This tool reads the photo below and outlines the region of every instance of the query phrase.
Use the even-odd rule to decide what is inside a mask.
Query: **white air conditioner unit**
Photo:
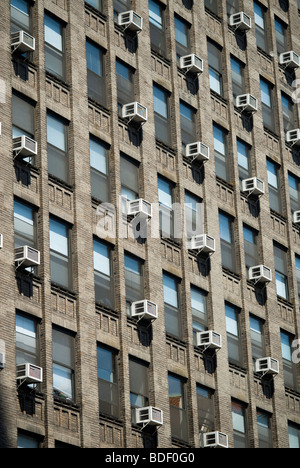
[[[229,22],[230,26],[242,31],[246,31],[250,30],[252,26],[252,22],[251,18],[247,14],[243,12],[239,12],[230,16]]]
[[[143,27],[143,18],[137,14],[137,13],[132,10],[124,12],[123,12],[118,15],[118,25],[135,32],[139,32],[142,31]]]
[[[3,249],[3,238],[4,238],[2,234],[0,234],[0,249]]]
[[[244,112],[249,113],[257,112],[258,108],[258,100],[250,94],[244,94],[246,95],[241,95],[237,96],[236,101],[236,107],[240,109]]]
[[[0,352],[0,369],[4,369],[5,367],[5,354],[4,352]]]
[[[222,347],[222,336],[219,334],[213,331],[207,331],[205,332],[198,332],[196,336],[197,346],[197,347],[202,348],[204,348],[204,350],[211,349],[216,350],[220,350]]]
[[[180,69],[184,71],[193,73],[198,74],[202,73],[204,68],[203,61],[201,58],[194,54],[191,54],[186,56],[180,57],[179,66]]]
[[[251,267],[249,270],[249,281],[253,281],[256,283],[268,283],[272,281],[272,273],[271,269],[263,265],[257,265],[259,266]]]
[[[214,253],[216,249],[215,246],[215,239],[211,237],[206,234],[201,234],[203,235],[198,235],[194,236],[190,239],[190,243],[189,248],[196,251],[200,254],[201,253],[206,253],[210,254]]]
[[[286,139],[287,143],[297,146],[300,146],[300,127],[299,129],[295,129],[288,131],[286,135]]]
[[[37,142],[30,138],[24,135],[23,136],[17,137],[13,139],[13,151],[16,155],[21,156],[24,158],[37,155]]]
[[[159,409],[152,407],[147,407],[143,408],[137,408],[136,411],[136,422],[139,426],[141,424],[144,426],[148,425],[153,426],[162,426],[163,424],[163,411]]]
[[[201,142],[196,142],[194,143],[188,144],[186,147],[186,157],[190,159],[192,159],[192,161],[205,162],[209,160],[210,154],[209,147],[205,145]]]
[[[265,375],[278,375],[280,371],[279,366],[279,361],[270,357],[266,357],[268,358],[264,358],[256,360],[255,367],[255,372],[258,373]]]
[[[287,68],[295,69],[300,67],[300,56],[298,55],[293,51],[290,51],[280,54],[279,59],[279,63]]]
[[[125,104],[122,108],[122,118],[139,123],[143,123],[147,122],[148,118],[148,112],[147,108],[143,106],[140,103],[136,102],[132,102],[134,103]]]
[[[19,50],[21,53],[32,52],[35,50],[35,38],[28,34],[27,32],[23,31],[17,31],[19,32],[12,33],[11,36],[11,46],[13,49],[13,51]]]
[[[296,224],[300,224],[300,211],[297,211],[293,213],[293,223]]]
[[[21,264],[24,268],[37,266],[40,265],[40,252],[37,250],[31,247],[27,246],[23,246],[15,249],[15,262],[17,266],[21,266]]]
[[[202,437],[203,437],[203,447],[206,448],[221,448],[228,449],[229,447],[229,442],[228,437],[226,434],[219,432],[213,432],[211,433],[204,433]]]
[[[246,179],[242,181],[242,192],[249,194],[247,195],[252,195],[259,196],[264,195],[265,191],[265,186],[264,182],[259,179],[255,177],[254,178]]]
[[[28,384],[41,383],[43,382],[43,369],[35,365],[29,363],[25,363],[23,364],[17,365],[17,380],[19,380]]]
[[[135,217],[135,216],[140,215],[144,216],[148,218],[152,218],[153,214],[152,204],[143,199],[139,199],[137,200],[131,201],[127,201],[127,215]]]
[[[144,301],[139,301],[132,303],[131,308],[131,317],[133,318],[144,319],[149,321],[156,320],[158,317],[158,305],[152,302],[147,300],[142,300]]]

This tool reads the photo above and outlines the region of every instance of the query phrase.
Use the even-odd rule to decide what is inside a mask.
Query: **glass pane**
[[[59,331],[60,330],[53,329],[53,361],[60,364],[70,368],[74,368],[74,337],[68,333]]]
[[[39,449],[39,444],[38,440],[31,436],[23,434],[18,434],[18,444],[17,442],[18,449]]]
[[[165,303],[170,305],[174,307],[174,308],[178,308],[178,284],[176,280],[164,274],[163,279],[164,300]]]
[[[154,101],[154,112],[167,119],[168,117],[168,99],[166,93],[161,89],[155,86],[153,87]]]
[[[65,224],[53,219],[50,219],[50,249],[67,257],[69,256],[68,230]]]
[[[98,272],[100,272],[104,274],[104,275],[111,276],[110,254],[109,248],[105,245],[95,240],[94,241],[94,269]]]
[[[21,98],[13,93],[12,98],[12,122],[14,126],[18,128],[20,132],[20,136],[23,134],[27,134],[29,137],[34,138],[35,130],[34,109],[34,106],[30,104],[27,100]],[[19,136],[18,134],[13,136]]]
[[[54,396],[56,396],[64,399],[68,399],[73,400],[73,372],[69,369],[54,363],[53,366],[53,386]]]
[[[45,42],[49,44],[56,49],[61,52],[63,51],[63,44],[62,27],[60,23],[51,17],[47,15],[45,15]]]
[[[58,119],[48,114],[47,117],[47,142],[56,148],[60,149],[61,151],[66,152],[67,148],[66,147],[66,127],[64,123]]]
[[[117,383],[116,369],[115,362],[115,356],[113,352],[105,348],[98,346],[97,351],[98,373],[98,378],[111,383]]]

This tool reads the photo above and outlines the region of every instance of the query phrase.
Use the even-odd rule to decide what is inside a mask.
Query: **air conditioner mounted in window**
[[[146,425],[155,426],[162,426],[163,424],[163,411],[159,409],[152,407],[147,407],[143,408],[137,408],[136,411],[136,422],[138,425],[142,424],[144,428]]]
[[[298,55],[293,51],[290,51],[280,54],[279,59],[279,63],[287,68],[295,69],[300,67],[300,56]]]
[[[214,253],[216,249],[215,246],[215,239],[206,234],[201,234],[203,235],[197,235],[192,237],[189,242],[189,248],[192,250],[197,251],[198,254],[203,253],[210,254]]]
[[[219,334],[215,332],[210,330],[211,331],[202,332],[198,332],[196,336],[197,347],[202,348],[205,350],[210,349],[214,350],[218,350],[222,349],[222,336]]]
[[[255,367],[255,372],[260,374],[267,375],[278,375],[280,371],[279,366],[279,361],[270,357],[266,357],[268,358],[264,358],[256,360]]]
[[[0,369],[4,369],[5,367],[5,352],[0,352]]]
[[[242,192],[249,194],[247,195],[252,195],[259,196],[264,195],[265,191],[265,183],[256,177],[253,178],[242,180]]]
[[[118,15],[118,25],[135,32],[139,32],[142,31],[143,27],[143,18],[137,14],[137,13],[132,10],[124,12],[123,12]]]
[[[132,102],[134,103],[125,104],[122,108],[122,118],[127,119],[129,119],[129,121],[133,121],[139,123],[143,123],[147,122],[148,118],[148,112],[147,108],[143,106],[140,103],[136,102]]]
[[[205,433],[202,435],[203,443],[203,448],[219,448],[228,449],[229,447],[229,442],[228,437],[226,434],[219,432],[214,432],[210,433]]]
[[[201,58],[194,54],[190,54],[190,55],[180,57],[179,64],[179,68],[184,71],[192,73],[199,74],[203,72],[204,66],[203,61]]]
[[[12,33],[11,36],[11,46],[13,50],[13,52],[17,50],[22,53],[31,52],[35,51],[35,38],[28,34],[27,32],[23,31],[17,31],[19,32]]]
[[[42,383],[43,381],[43,369],[37,366],[30,363],[26,363],[18,365],[17,366],[17,380],[23,382],[27,384]]]
[[[127,201],[127,215],[135,217],[135,216],[140,215],[144,216],[148,218],[152,218],[153,214],[152,204],[143,199],[136,199],[138,200],[131,201]]]
[[[25,268],[32,267],[40,265],[40,252],[37,250],[31,247],[27,246],[23,246],[15,249],[15,263],[16,263],[18,267],[22,265]]]
[[[300,211],[297,211],[293,213],[293,223],[299,225],[300,223]]]
[[[258,108],[258,101],[256,98],[249,94],[244,94],[246,95],[241,95],[237,96],[236,101],[236,107],[247,113],[252,113],[257,112]]]
[[[146,300],[142,301],[139,301],[132,303],[131,308],[131,317],[133,318],[144,319],[148,321],[152,321],[157,319],[158,317],[158,305],[150,301]]]
[[[288,131],[286,135],[286,139],[287,143],[291,144],[294,146],[300,146],[300,127],[299,129],[295,129]]]
[[[196,161],[201,162],[205,162],[209,160],[210,154],[209,147],[205,145],[201,142],[197,142],[189,144],[186,147],[186,157],[192,160],[192,162]]]
[[[229,22],[230,26],[245,32],[251,29],[252,25],[252,21],[250,17],[245,13],[244,12],[240,12],[230,16]]]
[[[19,137],[13,138],[13,151],[15,155],[20,156],[23,158],[30,157],[37,155],[37,142],[30,138],[24,135]]]
[[[4,237],[1,233],[0,235],[0,250],[3,249],[3,241]]]
[[[249,281],[253,281],[256,283],[262,283],[260,284],[268,283],[272,281],[272,273],[271,269],[263,265],[257,265],[259,266],[251,267],[249,270]]]

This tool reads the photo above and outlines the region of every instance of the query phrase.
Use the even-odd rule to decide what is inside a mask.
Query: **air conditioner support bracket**
[[[205,353],[209,348],[210,350],[210,346],[206,346],[203,350],[202,348],[202,351],[204,355]],[[213,352],[213,356],[217,356],[216,355],[219,350],[220,349],[215,349],[214,354]]]
[[[140,322],[141,321],[145,318],[143,317],[147,314],[142,315],[139,319],[138,319],[136,323],[139,324]],[[155,319],[148,321],[150,322],[146,327],[147,330],[155,320]]]
[[[123,26],[123,32],[125,32],[129,27],[129,25],[125,26]],[[138,30],[134,32],[137,34],[135,35],[137,35],[142,31]]]
[[[201,74],[203,72],[198,72],[194,75],[196,75],[194,79],[192,80],[195,82]],[[190,67],[184,72],[184,76],[186,76],[190,71],[193,67]]]

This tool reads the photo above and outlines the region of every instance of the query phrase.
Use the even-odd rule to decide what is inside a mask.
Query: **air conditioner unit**
[[[0,249],[3,249],[3,236],[4,235],[0,234]]]
[[[17,31],[19,32],[12,33],[11,36],[11,46],[13,49],[13,51],[19,50],[21,53],[32,52],[35,50],[35,38],[28,34],[27,32],[23,31]]]
[[[247,14],[243,12],[239,12],[230,16],[229,22],[230,26],[242,31],[246,31],[250,30],[252,26],[252,22],[251,18]]]
[[[226,434],[219,432],[214,432],[210,433],[204,433],[203,436],[203,447],[206,448],[221,448],[228,449],[229,447],[229,442],[228,437]]]
[[[30,138],[24,135],[23,136],[17,137],[13,139],[13,151],[16,155],[21,156],[24,158],[37,155],[37,142]]]
[[[197,235],[192,237],[190,241],[190,248],[191,250],[195,250],[199,253],[207,253],[211,254],[215,252],[215,239],[211,237],[206,234],[201,234],[203,235]]]
[[[222,347],[222,336],[219,334],[213,331],[207,331],[205,332],[198,332],[196,336],[197,343],[197,347],[206,349],[220,350]]]
[[[142,300],[144,301],[139,301],[132,303],[131,308],[131,316],[132,318],[136,318],[148,320],[150,321],[155,320],[158,318],[158,305],[152,302],[147,300]]]
[[[118,14],[118,25],[135,32],[139,32],[142,31],[143,27],[143,18],[136,13],[132,10]]]
[[[272,273],[271,269],[263,265],[257,265],[259,266],[251,267],[249,270],[249,279],[250,281],[254,281],[257,283],[268,283],[272,281]]]
[[[197,74],[202,73],[204,68],[203,64],[203,60],[195,54],[191,54],[186,56],[180,57],[179,66],[180,69],[184,71],[193,73]]]
[[[188,144],[186,147],[186,157],[192,159],[192,161],[194,161],[205,162],[209,160],[210,154],[209,147],[205,145],[201,142],[196,142],[194,143]]]
[[[290,131],[288,131],[286,135],[286,139],[287,143],[297,146],[300,146],[300,128],[298,129],[294,129]]]
[[[163,424],[163,411],[159,409],[152,407],[147,407],[143,408],[137,408],[136,411],[136,422],[138,425],[143,424],[143,426],[149,425],[154,426],[162,426]]]
[[[242,181],[242,192],[246,193],[249,195],[262,196],[265,192],[265,186],[264,182],[259,179],[255,177],[254,178],[246,179]]]
[[[27,383],[27,384],[42,383],[43,381],[43,369],[35,365],[28,363],[23,364],[17,365],[17,380],[20,380]]]
[[[5,354],[4,352],[0,352],[0,369],[4,369],[5,367]]]
[[[122,118],[139,123],[143,123],[147,122],[148,118],[148,109],[137,102],[133,102],[125,105],[122,108]]]
[[[256,360],[255,368],[255,372],[258,373],[266,375],[278,375],[279,373],[279,361],[270,357],[266,358],[264,358]]]
[[[246,95],[241,95],[237,96],[236,101],[236,107],[240,109],[244,112],[250,113],[257,112],[258,108],[258,101],[256,98],[249,94],[244,94]]]
[[[280,65],[287,66],[285,67],[290,68],[295,69],[300,67],[300,56],[298,55],[293,51],[289,51],[281,54],[280,53],[279,60]]]
[[[27,246],[23,246],[15,249],[15,262],[17,266],[21,266],[21,264],[24,268],[37,266],[40,265],[40,252],[37,250],[31,247]]]
[[[137,200],[131,201],[127,201],[127,215],[130,216],[135,216],[140,215],[144,216],[148,218],[152,218],[153,215],[152,204],[143,199],[139,199]]]
[[[293,223],[296,224],[300,224],[300,211],[297,211],[293,213]]]

